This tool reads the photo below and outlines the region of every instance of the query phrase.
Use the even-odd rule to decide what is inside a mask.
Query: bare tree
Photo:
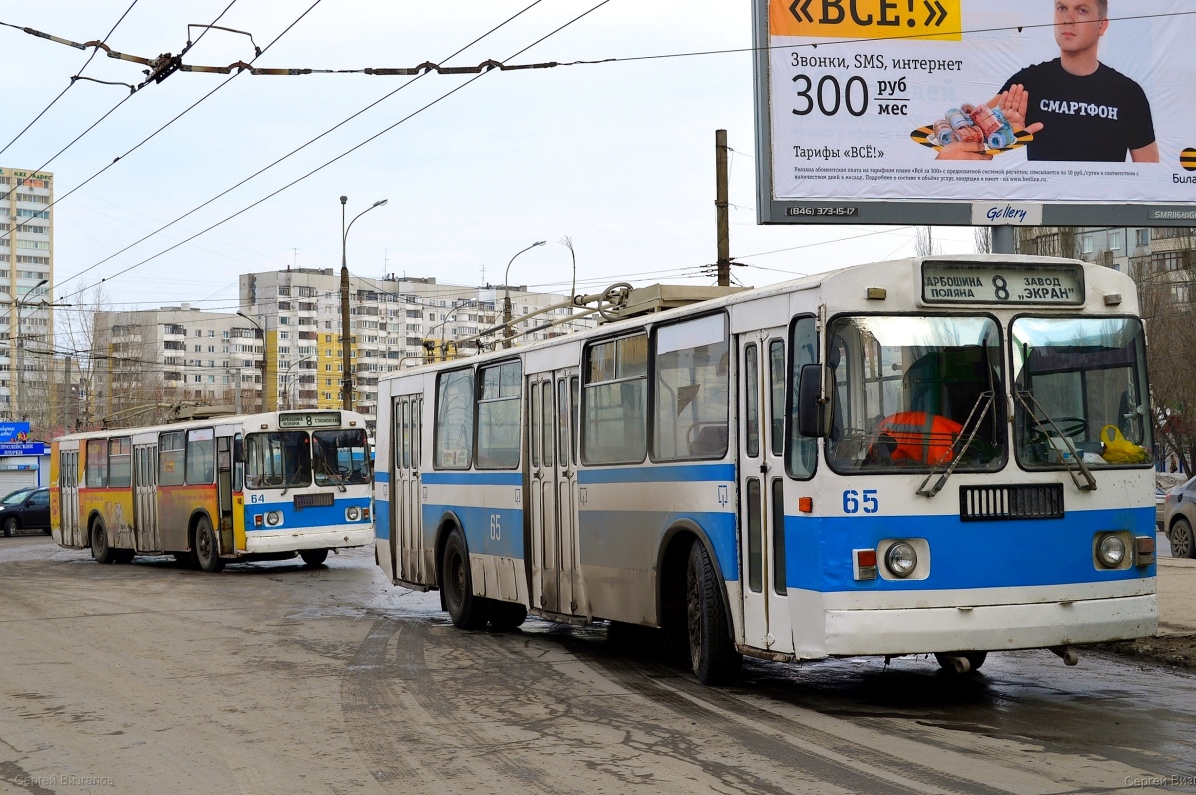
[[[941,253],[941,247],[936,246],[933,240],[933,232],[930,226],[916,227],[915,250],[916,256],[921,257],[925,257],[934,256]]]
[[[987,226],[982,226],[974,228],[974,240],[976,253],[981,254],[988,254],[992,253],[992,228]]]

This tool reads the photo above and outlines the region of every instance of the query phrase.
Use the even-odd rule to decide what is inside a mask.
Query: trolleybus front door
[[[133,470],[135,547],[140,552],[154,552],[162,550],[158,533],[156,494],[157,445],[138,445],[133,448],[134,463]]]
[[[78,464],[78,450],[60,452],[60,522],[63,546],[76,547],[83,545],[79,537]]]
[[[780,653],[792,653],[794,648],[785,574],[784,443],[785,379],[785,328],[741,335],[739,376],[740,414],[739,452],[740,534],[743,566],[741,581],[744,604],[745,643],[749,646]]]
[[[528,376],[528,440],[530,481],[527,508],[529,512],[532,541],[532,606],[551,613],[576,614],[581,603],[578,580],[576,488],[576,468],[573,462],[573,404],[575,400],[572,383],[577,377],[576,368]]]

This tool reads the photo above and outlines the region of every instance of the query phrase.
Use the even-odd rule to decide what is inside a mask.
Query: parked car
[[[1166,494],[1164,510],[1164,528],[1171,546],[1172,556],[1178,558],[1189,558],[1196,557],[1196,535],[1192,529],[1196,524],[1196,477],[1181,485],[1173,488]]]
[[[1165,509],[1167,493],[1162,489],[1156,486],[1155,492],[1156,496],[1156,526],[1158,531],[1164,531],[1166,526],[1165,521]]]
[[[26,489],[11,492],[0,501],[0,526],[5,537],[11,537],[23,529],[40,529],[47,535],[51,534],[49,488]]]

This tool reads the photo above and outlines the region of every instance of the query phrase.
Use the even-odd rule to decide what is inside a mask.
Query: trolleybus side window
[[[572,462],[575,467],[578,462],[578,444],[580,408],[580,379],[577,375],[570,378],[570,388],[571,400],[570,409],[571,413],[570,420],[570,426],[572,430]]]
[[[725,456],[728,448],[729,386],[729,347],[726,315],[722,313],[655,328],[653,460],[718,459]]]
[[[1089,466],[1147,465],[1151,460],[1152,440],[1145,368],[1145,341],[1141,324],[1136,318],[1059,318],[1021,317],[1014,320],[1011,331],[1015,375],[1014,400],[1016,411],[1015,433],[1018,462],[1028,468],[1067,466],[1076,454]]]
[[[186,476],[187,485],[204,485],[213,483],[215,475],[215,447],[214,430],[210,428],[190,430],[187,433]]]
[[[786,469],[789,475],[797,479],[806,480],[814,477],[817,461],[817,438],[801,436],[799,429],[797,400],[791,400],[793,416],[789,418],[790,437],[786,460]],[[817,323],[814,317],[802,317],[795,320],[792,326],[790,348],[792,352],[792,396],[797,394],[798,382],[803,366],[818,363],[818,346]],[[784,429],[776,427],[776,418],[784,415],[783,405],[784,397],[775,394],[779,384],[783,390],[783,378],[775,372],[777,367],[784,368],[784,345],[779,341],[774,341],[770,346],[770,370],[773,380],[774,452],[777,452],[775,439],[778,432],[784,439]],[[845,390],[834,402],[837,430],[842,430],[841,412],[845,408]],[[832,348],[830,362],[836,362],[842,355],[842,350],[833,348],[836,343],[841,345],[842,340],[835,338]],[[832,429],[832,442],[836,438]]]
[[[745,346],[743,364],[745,372],[746,434],[746,453],[748,457],[755,458],[759,455],[760,432],[759,423],[759,372],[757,345],[753,343]]]
[[[438,382],[434,447],[434,469],[469,469],[471,464],[473,442],[474,402],[474,371],[470,368],[440,374]]]
[[[109,487],[117,487],[128,488],[131,484],[131,437],[121,437],[110,439],[108,443],[109,451],[109,462],[108,483]]]
[[[925,469],[957,463],[960,470],[989,471],[1003,467],[1006,447],[1003,421],[1003,359],[1000,353],[1000,329],[993,318],[982,316],[909,316],[855,316],[834,318],[828,327],[832,339],[842,339],[841,355],[830,357],[842,402],[844,426],[841,435],[828,446],[828,462],[839,472]]]
[[[479,369],[479,393],[477,407],[477,469],[513,469],[518,467],[520,459],[520,413],[522,373],[521,362],[517,360]]]
[[[182,485],[184,481],[185,435],[182,431],[159,434],[158,484],[165,486]]]
[[[107,458],[108,448],[108,439],[95,439],[87,441],[86,488],[103,488],[107,486],[108,464]]]
[[[582,461],[589,465],[643,462],[646,453],[647,441],[646,415],[647,401],[647,334],[639,334],[598,343],[586,349],[584,405],[582,409]]]
[[[771,425],[770,442],[772,455],[783,456],[784,440],[785,391],[786,380],[785,375],[785,348],[782,340],[773,340],[769,342],[768,355],[770,410]],[[811,438],[811,448],[816,444]]]
[[[241,433],[236,433],[234,437],[233,491],[239,493],[243,491],[244,481],[244,456],[243,437]]]

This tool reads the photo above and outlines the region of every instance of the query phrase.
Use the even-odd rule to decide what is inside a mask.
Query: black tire
[[[1196,540],[1191,523],[1185,518],[1181,516],[1175,520],[1168,535],[1172,556],[1176,558],[1189,558],[1196,557]]]
[[[224,561],[220,558],[218,543],[210,522],[206,516],[201,516],[197,522],[195,531],[194,554],[200,568],[205,572],[214,573],[220,572],[224,566]]]
[[[527,616],[527,610],[524,605],[517,603],[495,601],[491,600],[487,609],[490,626],[494,631],[507,632],[515,630],[523,624]]]
[[[45,535],[50,536],[52,535],[52,528],[47,527],[42,530]]]
[[[970,651],[968,652],[957,652],[949,654],[937,653],[934,655],[941,668],[950,673],[955,674],[955,668],[947,658],[956,656],[966,658],[970,665],[970,669],[967,675],[977,672],[983,665],[987,657],[987,652],[979,651]]]
[[[19,520],[13,516],[5,518],[3,525],[3,531],[4,537],[11,538],[19,531],[20,527]]]
[[[90,534],[90,545],[93,558],[97,563],[105,565],[114,563],[116,559],[116,551],[109,545],[105,527],[102,520],[97,518],[92,524]]]
[[[314,567],[323,565],[328,555],[329,549],[313,549],[311,550],[302,550],[298,553],[307,567]]]
[[[731,628],[718,579],[712,562],[703,544],[696,540],[691,547],[688,561],[686,583],[687,625],[692,668],[699,681],[708,686],[720,686],[733,682],[740,669],[742,657],[735,649],[731,635]]]
[[[478,630],[484,627],[488,619],[486,608],[486,600],[476,597],[472,593],[470,568],[466,543],[463,534],[459,528],[454,528],[447,539],[442,557],[441,584],[446,609],[455,626],[462,629]]]

